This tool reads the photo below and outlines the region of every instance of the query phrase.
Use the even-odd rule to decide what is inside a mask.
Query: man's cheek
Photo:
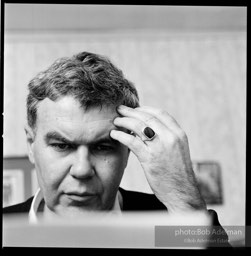
[[[41,185],[44,187],[57,188],[61,180],[61,178],[60,177],[64,175],[65,171],[63,170],[67,169],[63,166],[63,164],[56,160],[52,161],[49,161],[48,158],[44,158],[42,155],[41,157],[37,159],[37,165],[36,167],[38,174],[39,183],[43,183]]]
[[[97,161],[99,162],[97,163],[96,164],[96,170],[99,174],[101,176],[106,179],[112,179],[118,175],[119,171],[121,168],[122,159],[119,158],[115,156],[110,156],[112,155],[104,157],[102,160]]]

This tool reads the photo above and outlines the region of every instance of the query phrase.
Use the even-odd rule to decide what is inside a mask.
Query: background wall
[[[10,4],[5,6],[4,72],[4,157],[26,156],[25,134],[23,127],[25,123],[25,100],[27,93],[27,84],[38,72],[46,68],[57,58],[71,55],[83,51],[96,52],[107,56],[122,69],[129,80],[133,81],[139,92],[142,105],[148,105],[166,109],[180,124],[188,135],[192,161],[217,161],[221,166],[222,175],[223,204],[209,206],[217,211],[222,225],[241,225],[245,223],[246,119],[246,8],[238,7],[208,7],[128,6],[46,5]],[[122,187],[130,189],[151,192],[137,159],[132,154],[122,182]]]

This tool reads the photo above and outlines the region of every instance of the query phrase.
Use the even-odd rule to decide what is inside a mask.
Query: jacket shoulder
[[[5,206],[2,210],[3,214],[16,213],[24,213],[29,212],[30,208],[32,203],[33,197],[30,198],[24,202],[22,203],[17,204],[6,207]]]
[[[119,189],[123,199],[123,211],[145,211],[150,210],[148,211],[159,210],[167,210],[167,209],[164,204],[161,203],[154,194],[149,194],[141,192],[131,191],[120,188]]]

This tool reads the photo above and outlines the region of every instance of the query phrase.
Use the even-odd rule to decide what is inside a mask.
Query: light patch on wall
[[[214,204],[223,204],[223,199],[221,173],[221,167],[219,163],[218,162],[210,161],[207,161],[203,162],[193,162],[193,168],[198,182],[199,188],[203,197],[207,204],[213,205]]]
[[[3,170],[3,207],[19,203],[23,201],[24,201],[24,175],[22,170],[14,169],[10,169],[12,170]]]

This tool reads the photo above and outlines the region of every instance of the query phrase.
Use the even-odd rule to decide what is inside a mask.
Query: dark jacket
[[[128,191],[121,188],[119,188],[119,190],[122,196],[123,200],[123,211],[133,211],[160,210],[166,210],[166,207],[157,199],[155,195],[151,194],[148,194],[140,192]],[[33,198],[33,196],[26,201],[22,203],[10,206],[3,208],[3,212],[4,214],[9,213],[22,213],[29,212]]]

